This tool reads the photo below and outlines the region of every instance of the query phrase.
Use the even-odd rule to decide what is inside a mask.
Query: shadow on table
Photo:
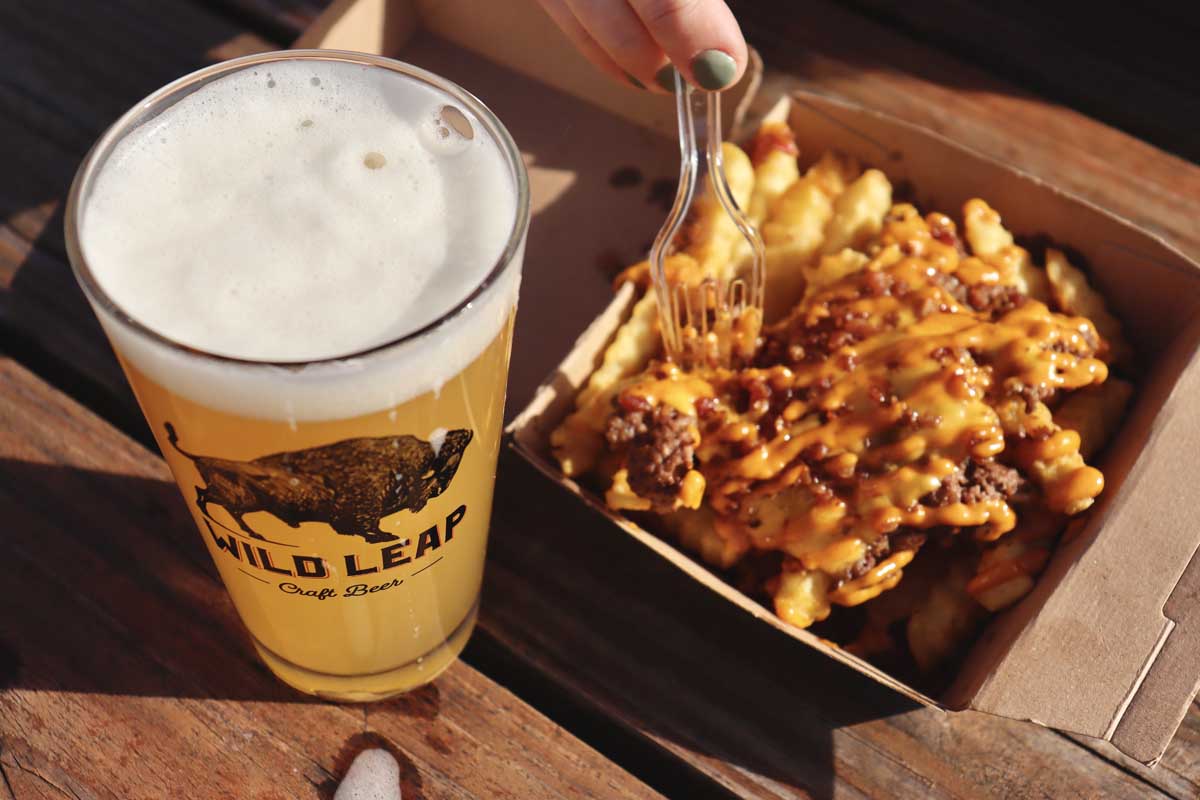
[[[660,790],[686,789],[689,797],[711,796],[717,787],[690,765],[705,761],[726,780],[746,785],[765,779],[825,797],[832,793],[836,763],[842,742],[860,750],[863,746],[838,731],[859,722],[911,710],[915,705],[745,615],[549,484],[511,454],[505,454],[498,491],[480,632],[466,654],[467,661]],[[8,576],[0,585],[0,685],[25,689],[123,695],[312,702],[277,682],[255,656],[173,482],[0,458],[0,503]],[[438,715],[436,686],[387,703],[389,711],[423,718]]]
[[[0,582],[0,687],[138,696],[186,697],[306,703],[320,701],[295,692],[275,679],[256,656],[174,482],[0,458],[0,519],[4,520],[5,579]],[[401,698],[375,705],[371,708],[427,720],[439,715],[437,687],[428,687]]]

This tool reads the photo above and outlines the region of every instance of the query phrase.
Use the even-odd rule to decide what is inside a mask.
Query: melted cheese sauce
[[[811,294],[784,320],[767,329],[756,367],[734,370],[702,367],[686,372],[670,362],[656,362],[622,390],[697,418],[696,473],[688,486],[687,507],[694,507],[696,487],[701,487],[716,533],[733,550],[781,550],[789,559],[783,570],[824,572],[831,602],[855,606],[896,585],[914,552],[898,549],[852,581],[843,577],[886,535],[902,529],[969,528],[980,541],[995,540],[1017,527],[1017,512],[1001,497],[938,505],[929,499],[968,459],[995,459],[1019,468],[1038,488],[1051,511],[1071,513],[1087,505],[1103,489],[1103,476],[1079,457],[1079,435],[1056,427],[1041,398],[1106,380],[1105,344],[1089,320],[1057,313],[1033,298],[999,311],[976,311],[953,287],[991,289],[1015,283],[1015,268],[1003,258],[987,261],[963,255],[953,240],[954,223],[940,213],[921,218],[909,206],[897,206],[886,222],[867,267]],[[1014,553],[975,578],[973,589],[981,591],[1042,568],[1047,550]]]

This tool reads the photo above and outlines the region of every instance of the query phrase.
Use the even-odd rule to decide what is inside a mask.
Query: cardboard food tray
[[[549,375],[508,429],[512,444],[528,461],[642,543],[752,616],[921,703],[949,710],[970,708],[1104,739],[1140,762],[1158,761],[1200,686],[1200,526],[1192,522],[1200,495],[1193,477],[1193,455],[1200,452],[1200,417],[1189,406],[1200,387],[1200,267],[1148,232],[1036,179],[917,127],[835,99],[808,93],[793,94],[787,114],[805,159],[834,146],[914,187],[919,208],[956,214],[968,197],[981,196],[1003,213],[1006,225],[1019,235],[1046,235],[1083,255],[1097,284],[1122,319],[1144,365],[1133,407],[1100,464],[1108,488],[1088,514],[1082,534],[1059,547],[1031,595],[991,621],[947,692],[930,698],[872,665],[787,624],[678,548],[608,509],[600,497],[561,474],[547,443],[636,298],[627,285],[603,308],[609,294],[602,276],[589,273],[587,266],[615,251],[631,262],[661,221],[661,211],[629,199],[593,174],[599,165],[628,164],[651,176],[674,175],[678,167],[671,102],[618,86],[588,67],[529,0],[489,4],[457,0],[337,0],[296,45],[361,50],[400,57],[452,77],[482,96],[510,127],[530,166],[534,209],[509,401],[524,402],[532,371]],[[729,120],[738,121],[757,84],[757,73],[737,88]],[[552,349],[578,335],[579,319],[592,319],[564,359]],[[561,136],[561,125],[587,135]]]

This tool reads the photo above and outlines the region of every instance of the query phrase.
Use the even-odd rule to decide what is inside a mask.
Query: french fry
[[[846,190],[847,186],[860,176],[861,168],[857,161],[848,155],[831,150],[825,152],[805,173],[805,179],[816,186],[832,200],[836,198]]]
[[[924,672],[929,672],[947,659],[974,630],[983,617],[983,608],[967,593],[966,588],[972,574],[971,564],[968,560],[961,558],[954,561],[947,572],[934,583],[925,599],[919,604],[907,623],[907,637],[910,650],[919,668]]]
[[[578,477],[587,473],[600,461],[605,449],[603,426],[607,419],[607,411],[601,397],[569,415],[551,434],[550,442],[553,453],[564,474],[570,477]],[[616,393],[613,389],[608,399]]]
[[[838,281],[846,276],[864,269],[871,259],[865,254],[859,251],[846,248],[839,252],[823,256],[815,265],[806,269],[806,292],[811,293]]]
[[[598,396],[606,392],[621,379],[634,374],[644,367],[658,350],[661,341],[658,323],[658,311],[654,292],[649,289],[634,306],[629,319],[619,327],[613,340],[605,351],[600,365],[591,375],[586,386],[580,391],[576,399],[577,406],[582,408],[590,404]]]
[[[1121,421],[1133,392],[1132,384],[1117,378],[1111,377],[1102,384],[1086,387],[1070,394],[1054,412],[1054,420],[1061,428],[1077,431],[1081,441],[1080,453],[1084,459],[1088,459],[1105,446]]]
[[[781,245],[767,245],[766,250],[766,288],[764,300],[764,320],[769,323],[785,317],[805,293],[807,268],[812,259],[815,248],[802,244],[783,244]]]
[[[701,272],[700,264],[691,256],[685,253],[675,253],[664,257],[664,269],[669,283],[673,284],[698,285],[705,277]],[[614,290],[625,283],[632,283],[640,289],[645,290],[652,286],[651,268],[648,260],[644,260],[623,270],[614,281]]]
[[[785,621],[798,627],[805,628],[828,617],[831,610],[828,594],[830,579],[825,573],[805,569],[796,562],[786,562],[772,595],[776,614]]]
[[[761,230],[766,246],[766,270],[767,280],[765,318],[769,321],[781,318],[804,294],[808,267],[819,250],[824,239],[824,229],[833,215],[833,205],[827,194],[814,181],[806,177],[792,184],[775,202],[770,218],[763,224]]]
[[[1046,270],[1054,300],[1065,313],[1086,317],[1091,320],[1099,332],[1109,344],[1113,361],[1127,364],[1133,351],[1123,336],[1121,323],[1109,310],[1103,297],[1090,286],[1085,275],[1070,263],[1062,252],[1048,247],[1046,254]]]
[[[1001,277],[1001,283],[1015,286],[1027,296],[1049,305],[1051,298],[1051,286],[1046,272],[1036,266],[1027,250],[1015,245],[1009,245],[996,252],[982,256],[983,260],[998,270]]]
[[[1013,235],[1002,225],[1000,215],[982,199],[974,198],[966,202],[963,211],[965,236],[973,254],[981,257],[998,254],[1003,248],[1014,246]]]
[[[734,257],[736,247],[745,241],[733,220],[727,215],[717,199],[707,191],[695,198],[685,234],[687,243],[684,251],[696,259],[704,277],[727,278],[732,275],[736,261]],[[725,176],[732,195],[739,208],[748,207],[755,181],[755,172],[748,155],[736,145],[724,143],[722,148]]]
[[[820,251],[825,254],[837,253],[848,247],[862,249],[869,238],[879,233],[885,216],[891,207],[892,187],[885,175],[880,170],[870,169],[849,185],[843,193],[834,201],[833,215],[825,229],[825,239]]]
[[[613,340],[605,350],[600,366],[594,371],[576,397],[576,411],[569,415],[560,426],[551,433],[550,441],[554,454],[565,474],[574,478],[588,472],[595,466],[605,447],[603,435],[612,401],[624,381],[645,367],[660,346],[657,305],[653,291],[649,289],[634,306],[629,319],[618,328]]]
[[[1090,507],[1103,489],[1104,479],[1100,471],[1086,464],[1080,452],[1080,435],[1072,430],[1063,430],[1055,426],[1054,432],[1044,439],[1020,441],[1014,451],[1018,463],[1043,489],[1046,504],[1051,510],[1074,515]]]
[[[753,147],[754,157],[754,185],[747,208],[747,216],[754,225],[758,226],[765,220],[772,205],[800,177],[794,136],[785,121],[764,123],[755,138]]]
[[[713,513],[706,505],[696,509],[682,509],[664,514],[661,518],[664,526],[677,537],[685,548],[699,554],[704,561],[719,568],[726,569],[737,563],[751,546],[747,539],[728,527],[720,530],[716,527]]]
[[[1005,435],[1015,439],[1046,436],[1055,430],[1056,426],[1049,408],[1043,403],[1039,401],[1029,405],[1024,398],[1017,396],[1010,396],[998,402],[993,406]]]
[[[1068,514],[1076,514],[1091,506],[1103,487],[1103,476],[1099,471],[1087,465],[1080,451],[1080,437],[1075,431],[1061,429],[1056,423],[1048,407],[1040,401],[1029,404],[1022,397],[1004,398],[994,406],[1002,429],[1007,437],[1018,441],[1014,450],[1019,466],[1043,489],[1047,505],[1051,510]]]
[[[1033,588],[1035,579],[1050,558],[1052,540],[1027,541],[1021,537],[1014,535],[1006,537],[984,551],[975,575],[967,585],[966,590],[977,602],[989,611],[996,612],[1014,604]]]
[[[859,656],[868,658],[888,653],[895,650],[897,644],[891,635],[894,624],[908,619],[929,593],[932,583],[939,575],[937,562],[930,558],[917,558],[905,571],[904,579],[895,587],[866,604],[866,623],[853,642],[846,646],[847,651]]]
[[[833,216],[833,204],[829,197],[817,184],[806,177],[793,184],[777,200],[770,216],[762,227],[762,234],[766,245],[792,245],[810,256],[818,250],[823,240],[825,227]]]
[[[997,269],[1001,277],[1001,283],[1016,286],[1029,297],[1047,304],[1051,297],[1049,281],[1046,273],[1034,265],[1028,251],[1014,244],[1013,235],[1003,226],[1000,214],[981,199],[976,198],[968,201],[964,206],[964,223],[966,239],[973,253]]]

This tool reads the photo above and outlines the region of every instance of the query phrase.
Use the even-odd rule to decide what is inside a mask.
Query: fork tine
[[[765,250],[757,231],[742,213],[728,185],[723,166],[719,93],[697,93],[676,73],[676,100],[681,160],[679,185],[672,207],[651,248],[650,261],[665,351],[669,358],[688,368],[702,364],[731,366],[734,355],[744,355],[733,340],[734,331],[748,328],[750,342],[758,337],[765,284]],[[706,276],[698,286],[671,285],[666,272],[666,255],[693,204],[701,174],[722,208],[751,247],[753,261],[748,281],[744,278]],[[704,149],[698,146],[696,124],[701,102],[706,106],[702,116]],[[734,319],[749,313],[740,326],[735,326]]]

